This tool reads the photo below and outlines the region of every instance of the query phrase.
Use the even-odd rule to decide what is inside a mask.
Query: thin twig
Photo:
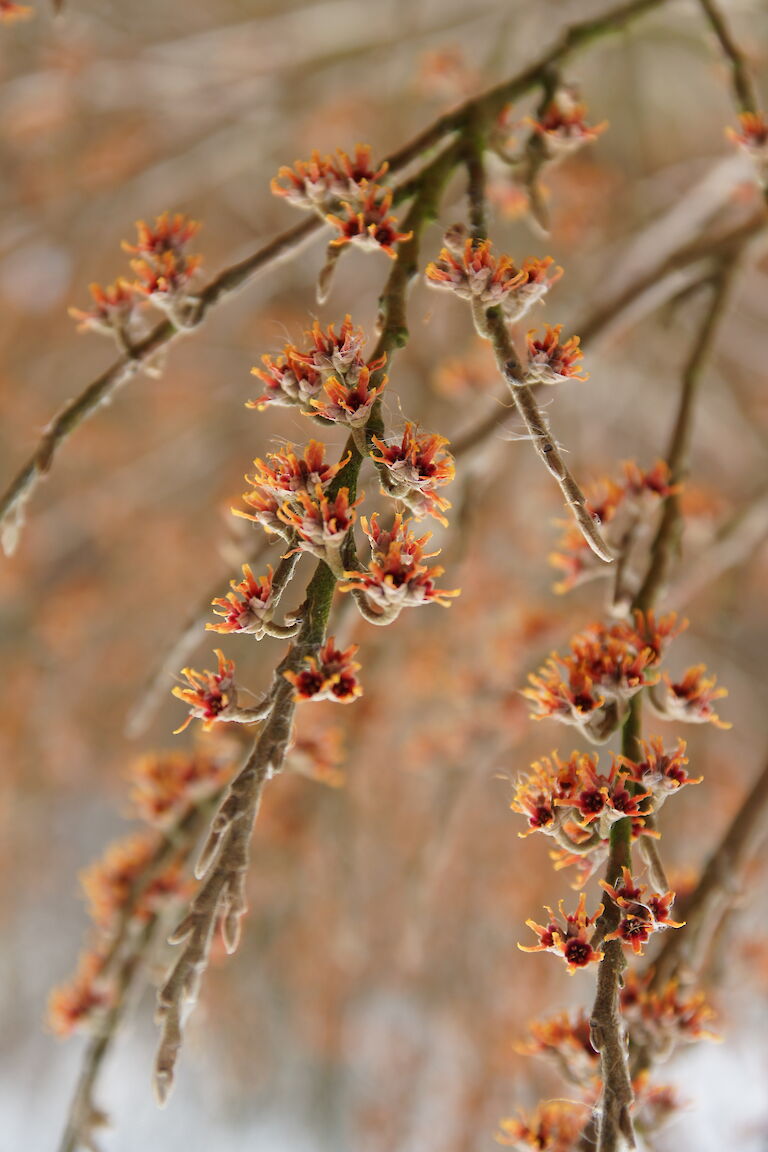
[[[666,457],[671,484],[678,487],[687,476],[693,407],[707,360],[713,344],[719,323],[725,310],[736,265],[736,255],[724,260],[713,280],[712,296],[698,331],[696,339],[683,372],[683,384],[680,402]],[[674,491],[665,498],[661,518],[650,551],[650,562],[644,579],[635,597],[633,608],[645,612],[651,609],[666,581],[671,560],[678,543],[681,520],[679,495]]]
[[[507,383],[518,413],[522,419],[536,451],[545,466],[557,482],[566,504],[570,509],[587,543],[599,558],[610,563],[613,557],[587,508],[585,497],[566,464],[557,442],[551,433],[549,422],[538,407],[532,389],[521,383],[524,373],[508,333],[506,324],[500,309],[492,308],[485,313],[487,328],[500,372]]]
[[[699,881],[685,908],[686,929],[668,935],[653,965],[653,987],[659,989],[671,979],[684,974],[684,970],[700,962],[704,954],[707,928],[712,934],[720,917],[726,912],[748,864],[755,854],[762,839],[768,830],[768,762],[730,822],[717,847],[707,861]]]
[[[733,90],[739,112],[758,113],[759,109],[756,90],[744,55],[733,36],[723,16],[713,0],[697,0],[719,43],[722,52],[730,66]]]
[[[93,1122],[101,1113],[94,1101],[94,1091],[101,1068],[111,1048],[125,1012],[128,996],[141,967],[142,962],[153,941],[159,917],[156,913],[151,915],[137,938],[126,948],[135,910],[141,897],[157,875],[173,858],[182,863],[188,860],[204,823],[220,799],[223,789],[198,804],[193,804],[164,832],[148,862],[130,886],[113,929],[111,941],[102,961],[101,973],[115,969],[112,982],[113,998],[108,1010],[99,1022],[98,1030],[87,1046],[58,1152],[74,1152],[84,1141]]]
[[[147,920],[134,946],[123,959],[114,978],[112,1003],[100,1023],[99,1030],[91,1039],[85,1053],[65,1128],[58,1152],[75,1152],[81,1147],[95,1148],[92,1142],[92,1130],[104,1122],[104,1115],[94,1103],[93,1095],[98,1075],[115,1038],[124,1015],[130,991],[153,940],[160,921],[159,913],[153,913]]]

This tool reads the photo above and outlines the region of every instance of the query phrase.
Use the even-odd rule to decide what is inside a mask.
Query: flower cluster
[[[446,450],[448,439],[435,434],[416,433],[414,424],[406,422],[401,441],[388,444],[374,435],[371,457],[380,468],[384,479],[383,491],[394,498],[403,501],[416,518],[429,514],[444,525],[448,523],[442,513],[452,505],[435,490],[451,482],[455,470],[452,456]]]
[[[197,752],[145,757],[131,771],[134,783],[132,798],[137,813],[150,827],[111,844],[102,858],[88,867],[80,877],[96,933],[93,941],[81,956],[74,976],[52,990],[48,1005],[48,1021],[52,1030],[62,1037],[81,1027],[97,1026],[101,1016],[112,1008],[118,995],[115,965],[120,962],[132,927],[146,925],[173,904],[189,895],[190,886],[183,873],[184,844],[174,848],[157,833],[157,828],[182,819],[193,807],[222,788],[231,767],[223,758]]]
[[[292,168],[283,166],[271,183],[272,191],[297,207],[315,211],[333,225],[340,234],[330,243],[335,249],[349,243],[365,248],[381,249],[391,256],[395,256],[394,245],[410,238],[411,234],[397,231],[397,222],[391,213],[392,191],[384,188],[380,183],[387,170],[387,163],[374,168],[368,146],[358,145],[352,158],[339,149],[334,156],[321,157],[316,151],[309,162],[297,161]]]
[[[206,629],[222,633],[250,633],[261,639],[265,632],[265,625],[268,621],[271,607],[273,570],[269,567],[267,576],[255,578],[249,564],[242,565],[243,577],[241,581],[230,581],[231,591],[222,598],[215,598],[212,602],[215,612],[224,619],[219,622],[210,622],[206,624]]]
[[[730,139],[740,147],[760,166],[768,165],[768,120],[762,112],[744,112],[739,115],[739,129],[727,128],[726,132]]]
[[[660,988],[655,987],[652,968],[641,975],[631,970],[626,973],[620,995],[620,1007],[636,1043],[653,1051],[659,1059],[665,1059],[678,1045],[718,1038],[707,1026],[716,1014],[703,992],[683,994],[676,980],[670,980]]]
[[[368,251],[380,249],[393,259],[396,255],[395,245],[411,238],[412,234],[398,231],[397,221],[391,213],[392,201],[392,192],[373,186],[367,190],[359,203],[344,202],[338,212],[327,216],[328,222],[332,224],[339,234],[331,243],[331,248],[340,248],[349,243]]]
[[[533,718],[540,719],[550,717],[579,728],[586,737],[596,743],[603,743],[623,721],[631,698],[643,688],[658,681],[658,674],[654,671],[668,641],[682,629],[674,613],[656,620],[651,612],[645,615],[637,612],[633,622],[619,621],[609,626],[599,622],[571,639],[569,656],[563,657],[554,652],[538,673],[528,676],[531,686],[522,693],[533,703]]]
[[[363,690],[355,675],[361,666],[353,658],[358,648],[354,645],[343,651],[335,647],[332,637],[316,653],[305,657],[299,671],[289,670],[284,673],[285,678],[294,685],[296,701],[311,701],[330,700],[339,703],[351,703],[362,694]]]
[[[251,370],[266,386],[266,390],[254,400],[248,402],[247,407],[262,409],[268,405],[297,406],[306,413],[353,427],[360,427],[367,422],[372,408],[387,383],[387,377],[381,374],[387,356],[380,356],[366,363],[362,351],[364,336],[361,328],[355,328],[347,314],[338,334],[332,324],[324,332],[317,323],[306,334],[311,344],[308,350],[302,351],[290,344],[285,345],[282,356],[262,356],[263,367]]]
[[[553,159],[572,153],[586,144],[594,141],[607,127],[607,121],[596,125],[589,125],[586,121],[587,105],[579,100],[572,88],[561,87],[537,117],[529,121],[532,128],[545,142],[548,158]]]
[[[350,504],[348,488],[341,488],[333,497],[325,496],[322,486],[317,484],[313,495],[303,489],[297,492],[295,501],[283,503],[278,509],[277,515],[282,522],[296,534],[298,541],[295,551],[305,551],[325,561],[335,574],[340,575],[343,571],[341,553],[346,537],[356,519],[356,509],[363,497]]]
[[[657,714],[667,720],[677,720],[689,723],[711,723],[720,729],[729,729],[731,724],[721,720],[712,707],[713,701],[726,697],[729,691],[722,687],[716,687],[716,676],[705,677],[706,666],[702,664],[688,668],[680,680],[673,681],[667,673],[662,675],[663,689],[659,686],[648,695]]]
[[[97,949],[91,949],[81,953],[76,971],[70,980],[53,989],[48,999],[48,1022],[52,1032],[64,1038],[91,1021],[109,1008],[113,1000],[114,990],[111,979],[104,973],[104,957]]]
[[[188,254],[187,247],[200,229],[200,222],[192,221],[182,214],[175,214],[172,218],[167,211],[156,219],[154,226],[150,226],[144,221],[137,222],[137,243],[133,245],[123,241],[124,250],[134,255],[130,265],[137,275],[136,290],[152,301],[156,306],[172,311],[180,299],[184,298],[189,284],[202,262],[201,256]]]
[[[579,347],[580,341],[579,336],[573,336],[564,342],[559,341],[562,325],[551,326],[547,324],[542,338],[537,338],[535,328],[527,333],[528,362],[525,383],[534,384],[555,385],[570,379],[586,382],[590,375],[578,375],[582,353]]]
[[[364,517],[361,522],[370,544],[371,558],[367,569],[345,573],[346,581],[341,587],[341,591],[356,590],[363,594],[371,606],[374,616],[381,615],[381,623],[393,621],[403,608],[422,606],[431,602],[447,607],[451,597],[458,595],[458,590],[446,591],[435,587],[435,582],[445,571],[441,566],[430,566],[425,562],[439,553],[425,553],[424,548],[430,537],[429,533],[417,538],[401,515],[395,515],[390,529],[382,528],[375,513],[368,522]]]
[[[134,887],[151,864],[157,848],[157,839],[152,833],[140,832],[111,845],[103,858],[90,866],[80,878],[89,905],[90,916],[98,927],[107,928],[112,925],[131,895]],[[143,889],[134,906],[133,915],[140,920],[146,919],[156,911],[159,904],[183,893],[184,882],[178,862],[173,861],[155,874]]]
[[[592,1044],[589,1019],[584,1011],[580,1010],[574,1014],[563,1012],[544,1020],[529,1023],[529,1039],[516,1047],[521,1054],[553,1056],[572,1081],[579,1084],[591,1084],[599,1074],[599,1055]]]
[[[182,675],[187,682],[187,687],[174,686],[172,693],[189,706],[190,713],[184,724],[177,730],[175,734],[184,730],[194,718],[202,719],[204,730],[209,730],[217,719],[222,718],[232,706],[236,707],[236,694],[234,678],[234,662],[225,658],[221,650],[215,649],[218,665],[216,673],[205,670],[201,673],[189,668],[182,669]]]
[[[561,761],[556,752],[550,757],[544,757],[532,765],[532,772],[518,781],[511,808],[527,818],[529,830],[519,835],[526,836],[538,831],[556,838],[563,847],[582,854],[586,849],[585,840],[590,846],[608,837],[612,823],[626,816],[637,818],[647,815],[649,808],[642,803],[651,795],[650,791],[640,791],[633,786],[634,778],[630,770],[615,757],[608,775],[598,773],[598,756],[573,752],[567,761]]]
[[[623,464],[623,476],[619,482],[606,478],[587,491],[586,507],[590,515],[600,524],[604,539],[610,548],[615,551],[633,537],[639,553],[645,543],[640,530],[659,506],[659,502],[678,490],[670,484],[668,467],[664,461],[657,461],[651,469],[644,471],[632,460]],[[555,586],[555,592],[563,593],[591,578],[609,574],[609,569],[597,559],[578,527],[570,521],[564,524],[564,531],[556,550],[550,556],[551,564],[563,572],[563,577]],[[625,563],[625,572],[630,565]]]
[[[81,331],[90,330],[116,336],[121,343],[126,343],[134,332],[139,303],[148,302],[168,313],[176,323],[187,323],[185,310],[191,302],[189,287],[200,267],[203,258],[188,253],[188,246],[202,225],[180,213],[172,215],[166,212],[156,218],[153,226],[141,220],[137,222],[137,243],[122,242],[123,249],[134,257],[129,263],[136,277],[132,282],[122,276],[106,288],[94,283],[89,288],[94,303],[90,309],[69,308],[69,313],[76,320]]]
[[[537,1107],[534,1113],[528,1116],[521,1111],[518,1118],[504,1118],[499,1122],[500,1130],[495,1139],[501,1145],[525,1152],[572,1152],[584,1126],[586,1118],[585,1105],[572,1101],[552,1100],[544,1102]]]
[[[317,211],[320,215],[325,216],[343,202],[353,202],[361,200],[371,186],[381,181],[386,174],[388,166],[386,162],[375,168],[372,162],[370,146],[357,145],[353,157],[339,149],[335,154],[322,157],[317,151],[313,152],[309,162],[297,161],[293,167],[284,166],[279,169],[278,176],[271,180],[271,189],[274,194],[282,197],[295,207]]]
[[[136,297],[135,286],[121,276],[113,284],[103,287],[97,283],[93,283],[88,287],[93,300],[93,307],[83,310],[73,307],[69,309],[70,316],[78,322],[78,331],[92,330],[106,335],[127,330],[136,306]]]
[[[14,0],[0,0],[0,22],[8,22],[30,18],[33,13],[33,9],[28,6],[15,3]]]
[[[131,801],[137,815],[148,824],[163,827],[170,823],[192,804],[197,804],[219,791],[229,775],[231,764],[227,758],[202,750],[171,751],[143,756],[131,769]]]
[[[687,785],[700,783],[703,777],[690,777],[685,769],[689,759],[685,756],[686,742],[679,739],[675,751],[665,751],[662,740],[655,738],[650,741],[641,741],[645,759],[636,762],[622,756],[618,759],[628,772],[630,779],[648,791],[652,798],[654,811],[658,811],[667,797],[672,793]]]
[[[646,897],[646,887],[635,883],[628,867],[623,867],[622,872],[622,881],[614,886],[600,880],[601,886],[617,904],[621,912],[621,918],[617,928],[605,936],[605,940],[619,939],[637,954],[642,954],[644,946],[652,932],[666,928],[680,928],[684,924],[670,919],[670,910],[676,894],[671,891],[661,894],[652,893]]]
[[[478,241],[467,235],[463,226],[456,226],[445,234],[443,247],[438,260],[430,263],[426,270],[427,281],[434,286],[449,289],[464,299],[476,302],[486,308],[500,305],[509,321],[519,320],[535,303],[539,302],[563,273],[560,267],[549,273],[554,261],[551,257],[526,259],[520,268],[506,254],[497,259],[493,254],[490,240]]]
[[[276,533],[291,541],[296,533],[299,551],[308,551],[337,567],[339,552],[347,531],[355,520],[357,502],[349,503],[349,488],[342,488],[332,497],[327,495],[329,487],[349,460],[348,454],[335,465],[324,460],[324,445],[312,439],[301,457],[297,455],[289,443],[283,452],[269,454],[266,460],[255,459],[253,473],[245,478],[254,487],[242,496],[249,511],[234,509],[235,514],[258,523],[268,532]],[[261,628],[269,620],[271,583],[269,590],[262,579],[257,595],[255,587],[249,596],[247,587],[232,585],[236,601],[254,596],[263,601],[263,608],[254,603],[254,611],[259,616]]]
[[[561,900],[559,904],[560,920],[549,906],[545,906],[550,918],[546,925],[541,925],[532,920],[527,920],[526,924],[536,933],[538,940],[537,945],[527,946],[518,943],[520,950],[528,952],[549,951],[561,956],[566,962],[570,974],[592,962],[602,961],[603,953],[592,948],[588,935],[588,929],[592,926],[603,911],[603,906],[599,905],[592,917],[586,915],[586,896],[581,892],[575,913],[566,914]]]

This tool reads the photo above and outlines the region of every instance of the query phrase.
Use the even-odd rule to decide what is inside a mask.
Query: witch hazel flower
[[[676,894],[671,891],[661,894],[652,893],[646,897],[646,886],[635,884],[629,868],[622,867],[622,881],[611,886],[605,881],[600,881],[601,886],[618,906],[622,914],[618,927],[604,937],[606,941],[617,939],[632,949],[635,954],[642,955],[644,946],[653,932],[667,928],[681,928],[685,923],[671,920],[670,911]]]
[[[281,501],[268,491],[260,488],[255,488],[243,494],[242,499],[247,504],[250,511],[236,508],[232,509],[233,515],[257,523],[268,533],[288,539],[289,535],[284,524],[279,515]]]
[[[445,526],[448,522],[442,513],[452,505],[434,490],[451,482],[455,472],[453,458],[446,450],[449,440],[436,434],[416,433],[414,424],[407,422],[400,442],[388,444],[374,435],[372,442],[375,448],[370,451],[371,459],[383,470],[384,484],[381,491],[406,504],[415,517],[431,515]]]
[[[318,321],[306,334],[312,346],[305,352],[294,351],[295,359],[321,374],[323,380],[333,376],[348,387],[354,385],[362,371],[367,368],[370,373],[380,370],[386,363],[386,353],[367,364],[362,351],[366,339],[363,329],[352,324],[351,316],[347,313],[337,335],[334,324],[329,325],[324,331]]]
[[[538,116],[528,121],[534,132],[538,134],[545,143],[548,157],[553,160],[578,150],[586,144],[594,142],[607,127],[607,120],[593,126],[586,123],[587,105],[580,101],[574,87],[564,86],[556,91],[553,97]]]
[[[157,847],[157,839],[153,833],[141,832],[118,841],[109,847],[103,858],[93,863],[81,876],[82,886],[89,903],[89,913],[95,924],[102,928],[109,929],[132,897],[135,887],[153,860]],[[144,921],[170,900],[183,894],[185,882],[178,861],[170,861],[144,886],[133,907],[132,916],[139,921]]]
[[[591,1030],[589,1018],[582,1009],[574,1013],[562,1012],[543,1020],[534,1020],[528,1025],[529,1039],[523,1043],[516,1045],[516,1051],[524,1055],[540,1055],[553,1057],[561,1068],[565,1069],[572,1082],[591,1086],[600,1071],[600,1058],[591,1041]]]
[[[182,812],[217,792],[224,785],[232,770],[231,758],[199,749],[188,751],[168,751],[142,757],[133,766],[131,772],[132,787],[130,796],[133,809],[148,824],[162,827],[168,825]]]
[[[297,491],[295,503],[280,505],[277,515],[299,538],[295,551],[306,551],[326,562],[334,573],[342,574],[341,550],[347,535],[356,519],[356,508],[362,501],[362,496],[350,504],[348,488],[342,488],[332,498],[324,495],[322,486],[317,483],[313,494],[305,490]]]
[[[382,180],[388,169],[386,161],[377,167],[372,163],[370,146],[358,144],[352,157],[339,148],[334,155],[321,156],[319,152],[313,151],[310,161],[296,161],[293,167],[283,166],[271,183],[272,192],[297,208],[314,210],[324,217],[345,201],[351,203],[362,200],[372,186]]]
[[[103,970],[104,958],[97,949],[89,949],[80,956],[76,972],[70,980],[55,987],[51,993],[48,1001],[47,1018],[51,1030],[60,1037],[67,1037],[75,1031],[93,1024],[112,1004],[114,996],[114,986]]]
[[[264,636],[271,615],[273,570],[269,567],[267,576],[255,578],[249,564],[242,565],[243,577],[241,581],[231,581],[231,591],[222,598],[215,598],[212,602],[215,613],[223,618],[220,622],[208,622],[205,629],[223,633],[241,633],[252,634],[258,639]]]
[[[501,306],[509,321],[517,321],[536,303],[540,301],[562,274],[562,268],[557,268],[550,274],[554,261],[551,257],[526,259],[520,268],[506,255],[497,258],[493,255],[491,242],[487,240],[476,240],[467,235],[464,225],[456,225],[446,233],[439,258],[427,266],[426,273],[427,282],[433,286],[445,288],[483,308]]]
[[[203,728],[206,732],[218,721],[253,723],[264,718],[264,706],[245,708],[238,705],[234,662],[225,658],[221,650],[215,649],[218,667],[215,672],[207,670],[200,672],[190,668],[183,669],[181,674],[187,682],[186,686],[176,685],[171,692],[189,707],[189,717],[173,734],[181,733],[195,718],[203,720]]]
[[[683,994],[676,980],[670,980],[658,990],[652,986],[653,971],[640,974],[631,969],[625,974],[620,996],[621,1010],[631,1029],[633,1038],[639,1043],[650,1048],[659,1060],[667,1058],[675,1048],[682,1044],[719,1039],[707,1026],[716,1013],[702,992]]]
[[[137,296],[134,286],[124,278],[120,277],[111,284],[104,287],[94,282],[88,287],[94,304],[86,309],[68,308],[69,315],[78,322],[78,332],[92,331],[125,340],[136,316]]]
[[[349,453],[335,464],[325,460],[325,447],[322,442],[310,440],[302,455],[297,455],[292,444],[286,444],[282,452],[268,453],[266,462],[260,458],[254,459],[254,473],[245,477],[247,481],[263,493],[273,496],[278,500],[295,499],[300,491],[313,492],[319,487],[325,490],[351,458]]]
[[[519,779],[511,808],[528,818],[528,831],[519,834],[524,837],[536,831],[555,837],[564,849],[580,854],[590,851],[609,836],[612,824],[625,817],[641,817],[647,814],[647,808],[643,803],[651,793],[628,788],[628,784],[632,779],[630,771],[616,759],[608,775],[598,773],[598,756],[573,752],[567,761],[561,761],[556,752],[534,763],[530,774]]]
[[[659,686],[650,693],[650,701],[656,713],[665,720],[675,720],[690,723],[711,723],[716,727],[727,730],[733,726],[729,723],[721,720],[712,706],[713,701],[728,696],[728,690],[722,687],[716,687],[717,680],[716,676],[706,677],[706,665],[700,664],[688,668],[680,680],[673,681],[668,674],[662,674],[663,688]]]
[[[586,895],[581,892],[575,913],[566,914],[564,910],[564,900],[559,902],[560,919],[557,917],[549,906],[544,906],[550,917],[547,925],[541,925],[532,920],[527,920],[526,925],[532,929],[538,938],[537,944],[529,946],[518,944],[519,950],[527,952],[549,951],[561,956],[565,960],[570,974],[581,968],[585,968],[589,963],[602,961],[603,953],[592,948],[588,936],[588,929],[593,925],[604,909],[600,904],[592,917],[586,915]]]
[[[138,278],[134,285],[136,292],[146,297],[151,303],[168,313],[175,322],[180,318],[182,305],[192,303],[187,290],[202,262],[201,256],[187,254],[187,247],[202,225],[180,213],[172,215],[167,212],[157,217],[153,226],[139,220],[136,225],[138,235],[136,244],[123,243],[124,250],[135,255],[130,264]]]
[[[306,656],[298,671],[290,670],[284,672],[284,676],[294,687],[296,701],[313,701],[328,700],[340,703],[351,703],[362,694],[363,690],[355,675],[361,666],[353,658],[359,648],[354,645],[342,651],[336,648],[332,637],[313,655]]]
[[[372,370],[364,364],[356,374],[354,379],[340,379],[332,375],[325,380],[323,387],[324,394],[312,399],[311,404],[315,414],[329,421],[342,424],[352,429],[361,429],[367,423],[374,405],[385,388],[388,378],[382,375],[377,384],[371,384]]]
[[[668,796],[685,786],[700,783],[703,777],[690,777],[685,766],[689,763],[686,753],[686,742],[681,739],[673,751],[665,751],[661,738],[655,738],[650,741],[641,741],[644,759],[640,761],[632,761],[625,757],[618,758],[635,783],[648,790],[652,797],[654,810],[658,811]]]
[[[556,385],[570,379],[586,382],[589,378],[589,374],[579,374],[581,360],[583,355],[579,347],[580,341],[579,336],[573,336],[564,342],[559,341],[563,325],[550,326],[546,324],[543,337],[537,338],[535,329],[530,330],[527,335],[528,360],[525,383],[530,384]]]
[[[619,621],[610,626],[599,623],[572,638],[568,656],[552,654],[538,673],[529,675],[530,686],[522,692],[533,704],[532,716],[536,719],[552,718],[577,727],[594,743],[604,743],[624,720],[630,699],[640,690],[658,682],[658,675],[654,670],[669,639],[681,629],[674,614],[656,620],[652,614],[637,613],[634,623]]]
[[[298,406],[307,411],[311,411],[310,402],[319,392],[322,386],[322,376],[312,368],[308,367],[297,358],[297,350],[288,344],[282,355],[276,357],[266,354],[262,356],[263,368],[253,367],[250,373],[259,378],[265,386],[265,390],[258,398],[246,402],[246,407],[261,410],[271,404],[277,406]]]
[[[633,460],[623,463],[623,475],[618,481],[605,476],[586,490],[586,509],[595,521],[600,524],[604,539],[612,551],[618,550],[626,539],[628,530],[632,528],[639,551],[643,554],[645,541],[641,529],[649,526],[660,501],[679,490],[679,486],[671,485],[668,464],[660,459],[649,469],[644,470]],[[570,521],[561,521],[564,531],[555,549],[549,556],[550,563],[564,574],[554,588],[557,593],[564,593],[590,579],[609,575],[606,566],[595,556],[580,530]],[[624,569],[632,569],[632,554],[630,554]]]
[[[510,1117],[502,1119],[499,1123],[500,1130],[494,1138],[498,1144],[525,1152],[570,1152],[576,1146],[585,1124],[588,1104],[573,1101],[551,1100],[540,1103],[530,1115],[520,1110],[518,1118]]]
[[[330,242],[330,249],[339,249],[348,244],[370,251],[380,249],[393,259],[396,255],[395,245],[411,238],[413,232],[403,233],[398,231],[397,221],[391,212],[393,194],[391,190],[385,190],[375,184],[363,190],[362,199],[354,201],[343,201],[336,213],[329,213],[326,219],[340,234]]]
[[[758,167],[764,167],[768,165],[768,118],[761,112],[746,111],[740,114],[738,118],[739,122],[739,129],[727,128],[726,133],[730,139],[749,155]]]
[[[441,566],[430,566],[425,562],[440,553],[425,553],[424,548],[431,534],[417,538],[400,513],[395,516],[390,529],[382,528],[375,513],[369,523],[364,517],[361,522],[371,547],[371,558],[367,569],[344,572],[346,580],[339,590],[358,592],[358,605],[362,608],[366,605],[365,617],[373,623],[390,624],[403,609],[433,603],[448,606],[451,598],[459,594],[458,590],[446,591],[435,587],[435,581],[445,572]]]

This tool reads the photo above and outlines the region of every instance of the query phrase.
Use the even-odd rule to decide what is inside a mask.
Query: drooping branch
[[[120,908],[108,948],[102,959],[101,974],[111,974],[111,1002],[86,1048],[58,1152],[74,1152],[89,1139],[90,1131],[98,1122],[101,1112],[94,1100],[94,1093],[100,1072],[114,1042],[125,1014],[131,992],[155,940],[161,920],[161,913],[153,912],[134,939],[129,936],[138,903],[150,884],[172,859],[187,862],[202,828],[221,797],[220,791],[198,804],[191,805],[164,833],[151,857],[132,883]]]

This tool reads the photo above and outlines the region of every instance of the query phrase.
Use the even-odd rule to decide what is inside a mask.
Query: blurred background
[[[269,785],[254,838],[249,912],[239,953],[213,966],[188,1030],[176,1094],[162,1113],[151,1098],[152,991],[137,999],[98,1094],[115,1122],[103,1148],[399,1152],[491,1150],[499,1118],[564,1089],[547,1068],[515,1052],[530,1017],[592,1000],[593,979],[517,950],[526,919],[567,893],[567,876],[549,868],[546,843],[518,838],[523,819],[509,811],[511,781],[539,755],[577,746],[571,731],[530,723],[519,689],[545,656],[603,611],[605,587],[596,582],[557,598],[547,557],[557,543],[561,498],[511,419],[459,459],[450,529],[437,531],[447,586],[464,590],[452,606],[405,614],[389,631],[341,617],[336,634],[360,644],[365,697],[353,707],[304,706],[298,732],[340,743],[331,783],[288,774]],[[229,514],[254,456],[309,433],[300,414],[245,410],[256,385],[249,368],[311,325],[352,318],[373,335],[377,296],[390,265],[383,254],[347,253],[326,306],[313,293],[325,246],[321,238],[212,312],[202,329],[172,347],[158,376],[139,375],[66,444],[36,498],[17,555],[0,563],[3,683],[0,746],[0,1152],[54,1150],[85,1041],[58,1042],[44,1027],[47,991],[72,970],[87,921],[76,875],[130,824],[125,771],[139,754],[194,741],[167,677],[157,700],[146,688],[187,624],[236,573],[254,534]],[[66,307],[86,307],[89,281],[110,282],[128,267],[119,241],[134,238],[134,221],[171,209],[204,221],[199,239],[206,279],[303,218],[268,191],[271,175],[300,156],[366,141],[381,158],[445,110],[530,63],[564,26],[605,7],[580,0],[313,0],[162,0],[125,6],[112,0],[67,0],[58,18],[41,2],[30,21],[0,26],[0,450],[3,485],[26,459],[50,416],[112,361],[108,340],[77,334]],[[727,74],[694,2],[682,0],[581,54],[564,77],[580,86],[593,120],[611,122],[599,141],[546,173],[552,234],[543,238],[526,216],[520,190],[501,164],[492,166],[493,240],[516,257],[552,254],[566,273],[536,317],[577,332],[616,294],[686,241],[750,216],[760,203],[749,164],[724,138],[734,119]],[[673,652],[673,671],[704,660],[731,691],[720,711],[734,729],[683,729],[701,786],[681,795],[660,846],[674,878],[694,875],[765,758],[768,401],[765,338],[768,256],[759,236],[744,256],[698,403],[684,555],[666,602],[692,621]],[[559,388],[547,411],[576,476],[586,485],[633,457],[647,467],[665,450],[684,361],[702,311],[699,297],[657,306],[653,294],[594,337],[586,352],[591,380]],[[725,1043],[692,1049],[662,1072],[691,1104],[658,1140],[658,1149],[768,1148],[768,1076],[764,868],[754,868],[711,966]],[[411,342],[392,365],[385,414],[392,429],[406,416],[455,441],[498,408],[504,393],[462,301],[416,284],[410,300]],[[761,0],[733,0],[725,7],[757,76],[765,77],[768,11]],[[266,686],[282,646],[217,637],[254,693]],[[465,215],[460,178],[447,194],[442,226]],[[212,641],[202,630],[185,663],[210,668]],[[424,261],[438,253],[439,226],[426,232]]]

